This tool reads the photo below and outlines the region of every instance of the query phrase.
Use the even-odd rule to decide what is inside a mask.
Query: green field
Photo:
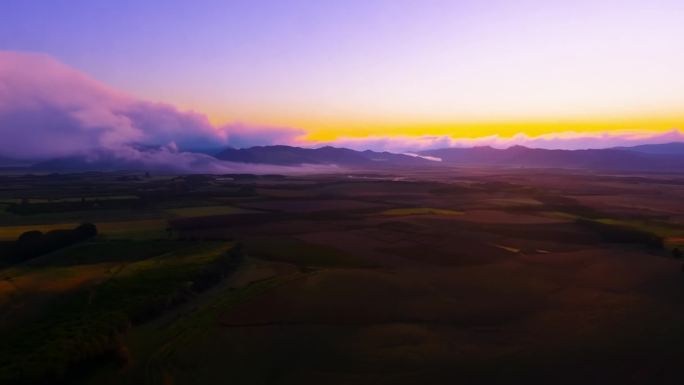
[[[464,212],[454,210],[442,209],[423,207],[418,207],[414,208],[398,208],[386,210],[382,212],[382,215],[393,216],[399,216],[422,215],[441,215],[445,216],[454,215],[462,215]]]

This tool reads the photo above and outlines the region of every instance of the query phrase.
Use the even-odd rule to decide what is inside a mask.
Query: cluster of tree
[[[98,234],[97,227],[91,223],[84,223],[73,229],[67,230],[55,230],[44,233],[39,231],[29,231],[20,235],[18,239],[5,247],[5,260],[11,263],[15,263],[40,256],[83,241],[92,238]]]
[[[578,219],[576,223],[594,232],[607,242],[640,244],[655,249],[664,249],[664,238],[650,232],[623,225],[603,223],[602,222],[586,219]]]

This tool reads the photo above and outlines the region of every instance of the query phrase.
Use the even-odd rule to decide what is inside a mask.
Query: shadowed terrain
[[[684,243],[684,177],[678,174],[606,174],[578,171],[441,167],[404,172],[401,176],[374,171],[329,175],[291,176],[249,174],[172,176],[119,173],[2,175],[0,227],[0,333],[5,343],[0,350],[1,383],[162,384],[350,384],[461,384],[578,383],[672,384],[681,382],[681,358],[684,353],[681,254]],[[27,239],[60,239],[86,221],[97,233],[21,253]]]

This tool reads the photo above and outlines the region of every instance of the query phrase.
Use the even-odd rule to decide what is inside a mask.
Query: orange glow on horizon
[[[318,142],[333,141],[340,138],[356,138],[378,136],[447,136],[457,139],[471,139],[492,136],[508,138],[521,134],[533,137],[551,134],[574,133],[594,133],[643,132],[647,134],[659,133],[677,129],[684,129],[684,117],[672,114],[668,116],[652,117],[633,117],[570,119],[546,119],[438,122],[390,122],[377,119],[355,120],[314,118],[310,119],[303,119],[293,116],[284,116],[269,118],[255,116],[251,118],[237,121],[247,125],[270,127],[282,127],[305,130],[306,134],[303,140]],[[236,120],[222,114],[211,114],[210,121],[217,126],[234,123]]]

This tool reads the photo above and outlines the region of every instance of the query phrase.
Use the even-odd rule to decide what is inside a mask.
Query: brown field
[[[355,210],[376,209],[384,207],[384,205],[362,201],[337,199],[313,200],[297,200],[293,199],[283,200],[277,201],[263,201],[244,203],[240,206],[252,209],[268,210],[272,211],[292,213],[306,213],[330,211]]]
[[[163,264],[164,256],[187,242],[228,241],[242,243],[248,260],[217,288],[196,296],[192,302],[146,324],[134,327],[119,338],[131,354],[125,367],[102,366],[77,379],[84,384],[514,384],[679,384],[684,345],[681,328],[684,322],[682,261],[672,257],[673,248],[684,243],[684,189],[672,184],[678,175],[638,175],[599,175],[579,172],[477,169],[410,174],[405,179],[334,176],[307,176],[239,183],[253,188],[253,195],[223,197],[216,186],[204,203],[200,193],[165,203],[157,218],[101,223],[104,241],[138,240],[122,252],[147,270]],[[115,252],[81,256],[70,263],[68,249],[59,253],[61,264],[51,265],[49,254],[36,263],[5,268],[0,286],[1,308],[41,303],[38,297],[96,286],[115,269],[131,262],[117,259]],[[177,242],[130,256],[136,246],[152,242]],[[662,248],[647,244],[633,234],[648,234],[664,241]],[[31,227],[7,225],[3,234],[15,235]],[[621,238],[600,233],[605,228],[629,234]],[[609,227],[587,227],[579,219]]]

